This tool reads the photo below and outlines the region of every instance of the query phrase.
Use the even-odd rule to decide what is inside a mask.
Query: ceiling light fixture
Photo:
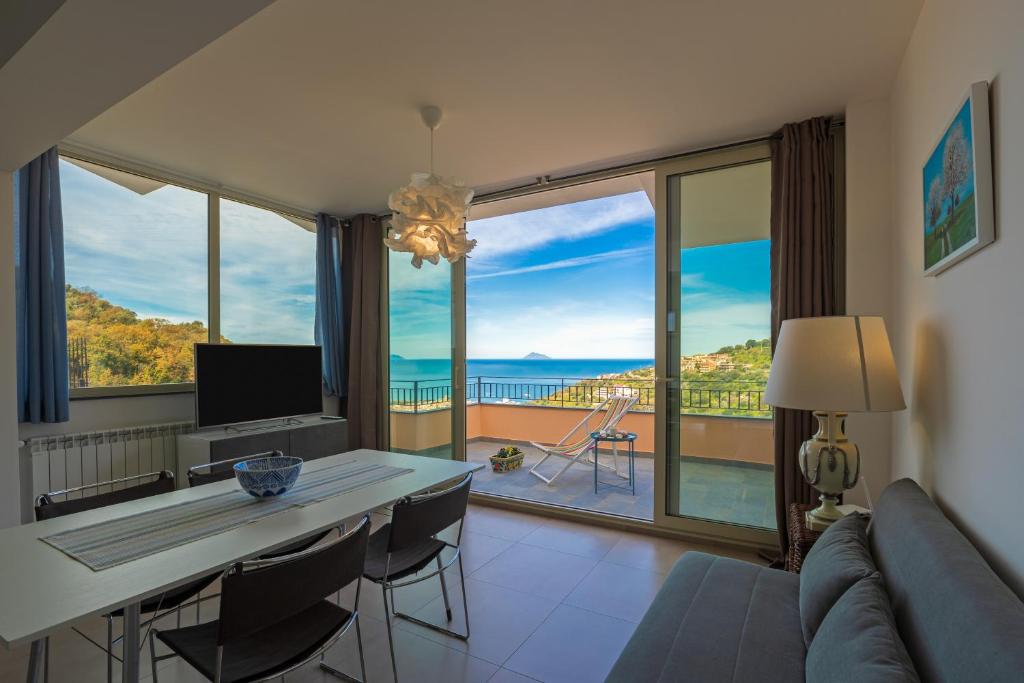
[[[420,268],[424,260],[436,265],[442,256],[452,264],[467,255],[476,245],[476,240],[467,239],[466,220],[474,192],[455,179],[446,179],[434,174],[434,132],[441,123],[442,111],[436,105],[421,108],[421,118],[430,131],[430,173],[412,173],[410,184],[393,191],[388,198],[388,205],[392,212],[385,243],[392,251],[413,253],[412,266]]]

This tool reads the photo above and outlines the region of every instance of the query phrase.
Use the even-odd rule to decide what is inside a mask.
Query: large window
[[[70,383],[73,388],[183,383],[193,381],[192,346],[208,339],[207,198],[205,194],[90,165],[62,160],[60,169],[64,223]]]
[[[208,193],[70,157],[62,157],[60,168],[64,225],[70,384],[78,394],[97,388],[186,385],[193,381],[193,344],[210,340],[210,329],[220,329],[221,342],[312,344],[315,297],[315,235],[313,222],[222,198],[212,203]],[[219,284],[220,297],[211,308],[211,284]],[[221,254],[211,263],[210,254]]]
[[[229,200],[220,199],[220,300],[221,334],[223,340],[238,343],[314,344],[315,264],[315,226],[313,222],[286,218],[275,212]]]

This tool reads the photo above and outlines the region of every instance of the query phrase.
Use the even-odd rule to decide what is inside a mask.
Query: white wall
[[[1024,124],[1024,3],[1019,0],[929,0],[924,6],[891,92],[893,210],[891,331],[909,409],[893,417],[893,477],[911,476],[923,485],[1018,593],[1024,596],[1024,530],[1019,501],[1024,480],[1024,366],[1020,359],[1024,332]],[[922,276],[922,164],[972,81],[991,80],[997,242],[933,279]]]
[[[891,327],[891,270],[889,257],[892,241],[891,218],[891,180],[889,172],[890,144],[889,100],[874,100],[847,105],[845,114],[847,195],[846,200],[846,308],[848,314],[881,315]],[[849,492],[844,501],[867,506],[891,480],[891,415],[884,413],[849,415],[847,431],[861,449],[862,475],[867,484],[867,491],[862,484]]]

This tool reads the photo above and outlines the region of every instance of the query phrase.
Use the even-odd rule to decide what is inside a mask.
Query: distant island
[[[535,352],[531,352],[522,357],[525,360],[549,360],[552,358],[547,355]]]

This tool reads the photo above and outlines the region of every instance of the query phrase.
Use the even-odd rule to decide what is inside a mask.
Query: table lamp
[[[806,514],[806,524],[809,529],[821,531],[843,515],[836,507],[839,496],[858,482],[860,469],[860,449],[843,433],[848,412],[880,412],[902,410],[905,406],[893,356],[883,319],[875,316],[834,316],[790,319],[782,323],[773,358],[765,395],[766,402],[775,407],[811,410],[818,422],[818,432],[802,444],[799,454],[799,464],[804,477],[820,494],[821,505]]]

